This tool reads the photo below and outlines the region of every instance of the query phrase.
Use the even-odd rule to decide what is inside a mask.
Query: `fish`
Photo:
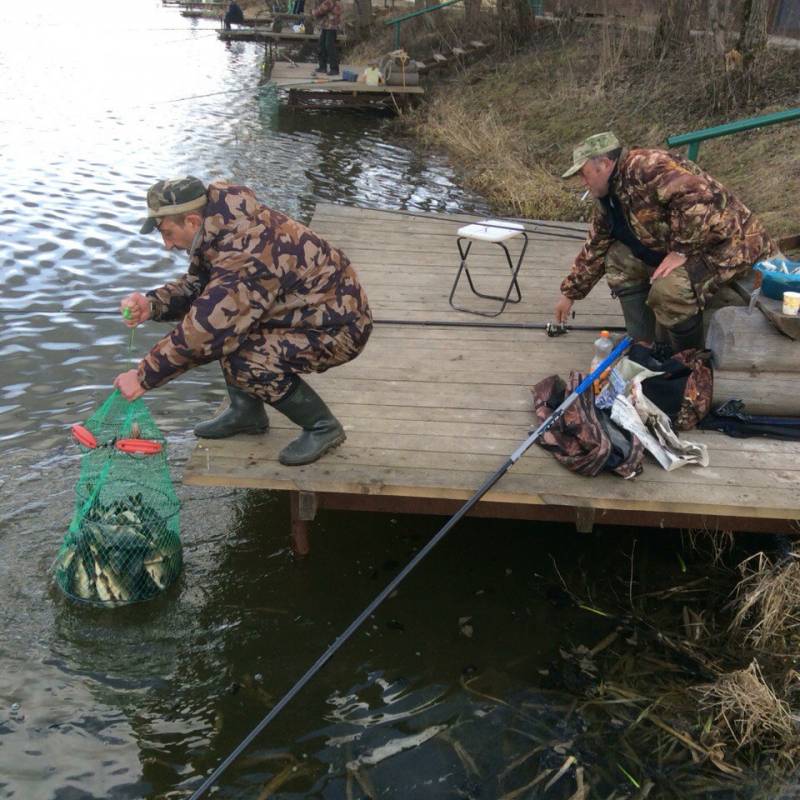
[[[100,599],[106,602],[128,602],[131,598],[130,594],[126,588],[122,585],[120,577],[107,565],[101,566],[98,552],[94,546],[90,546],[94,557],[94,568],[96,579],[95,583],[98,595]]]
[[[145,501],[143,492],[136,492],[124,497],[103,501],[101,492],[83,515],[78,531],[71,531],[69,544],[58,557],[59,583],[68,593],[83,599],[111,605],[146,599],[167,587],[179,571],[181,560],[180,545],[176,551],[174,540],[164,518]]]
[[[152,558],[144,560],[143,564],[145,570],[153,582],[160,590],[164,590],[168,586],[170,575],[170,565],[169,558],[162,553]]]
[[[72,590],[75,595],[84,599],[91,599],[95,593],[94,583],[86,567],[82,558],[78,558],[74,574],[72,585]]]

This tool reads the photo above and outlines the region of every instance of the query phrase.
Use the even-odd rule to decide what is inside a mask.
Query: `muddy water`
[[[293,560],[286,546],[288,511],[284,500],[269,493],[190,489],[179,484],[191,443],[190,425],[214,408],[223,392],[215,367],[199,369],[148,397],[151,409],[169,437],[172,469],[181,495],[185,571],[178,585],[152,603],[107,612],[70,605],[52,586],[49,569],[70,518],[79,463],[65,426],[88,417],[109,392],[111,380],[161,335],[157,327],[136,332],[132,350],[115,312],[121,295],[151,287],[182,271],[183,263],[137,232],[146,187],[159,176],[187,173],[248,183],[270,204],[308,221],[318,200],[426,210],[483,210],[483,202],[458,188],[446,163],[392,137],[383,118],[364,115],[291,115],[279,109],[274,93],[256,88],[261,56],[256,46],[219,44],[209,23],[191,23],[152,0],[47,2],[6,8],[0,35],[0,181],[1,364],[0,415],[0,798],[146,798],[187,796],[441,523],[439,518],[323,513],[312,528],[314,554],[303,563]],[[554,676],[572,647],[601,641],[612,624],[575,606],[559,587],[559,576],[587,591],[621,566],[634,541],[628,532],[604,532],[590,540],[565,527],[473,522],[462,524],[222,780],[219,797],[421,798],[539,796],[526,789],[542,768],[542,751],[558,769],[568,751],[551,749],[575,736],[580,726],[562,713],[572,689]],[[674,544],[665,538],[637,545],[637,578],[680,579]],[[618,772],[602,785],[628,791]]]

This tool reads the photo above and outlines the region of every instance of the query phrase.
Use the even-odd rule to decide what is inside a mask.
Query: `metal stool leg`
[[[463,236],[457,239],[457,244],[461,260],[449,297],[449,303],[454,309],[487,317],[499,316],[509,303],[519,303],[522,298],[521,292],[518,282],[518,274],[522,264],[528,243],[528,238],[526,232],[521,232],[523,239],[523,245],[516,264],[513,263],[509,250],[503,242],[496,242],[504,251],[507,263],[511,273],[511,279],[505,296],[493,295],[478,291],[473,281],[466,263],[473,241],[468,239],[466,248],[462,247]],[[476,296],[501,302],[500,309],[494,312],[489,312],[471,309],[458,305],[453,299],[463,271],[466,276],[470,289]],[[516,293],[516,298],[511,298],[512,291]]]

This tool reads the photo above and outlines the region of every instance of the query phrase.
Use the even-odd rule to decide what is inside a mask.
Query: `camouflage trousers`
[[[605,256],[605,268],[608,285],[615,295],[639,287],[649,287],[646,303],[652,310],[657,322],[668,329],[688,320],[704,309],[713,295],[723,283],[718,277],[707,272],[703,263],[695,264],[689,261],[666,276],[658,279],[651,286],[650,278],[655,269],[634,256],[630,249],[620,242],[614,241]]]
[[[372,329],[372,321],[368,312],[355,322],[332,330],[310,328],[263,330],[254,333],[234,352],[220,359],[226,382],[272,405],[288,395],[293,387],[293,376],[302,373],[323,372],[330,368],[350,361],[360,354],[366,345]]]

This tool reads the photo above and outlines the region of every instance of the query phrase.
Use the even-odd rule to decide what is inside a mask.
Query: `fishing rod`
[[[452,224],[460,222],[479,225],[483,223],[486,227],[529,233],[536,235],[543,235],[543,231],[532,228],[520,227],[520,224],[531,224],[544,229],[547,234],[555,237],[573,239],[577,241],[585,241],[587,235],[574,227],[546,221],[533,221],[522,218],[511,218],[507,220],[455,220],[435,214],[383,208],[361,204],[353,205],[342,203],[329,202],[328,204],[336,207],[357,209],[388,213],[436,222]],[[571,232],[572,235],[559,234],[551,231],[563,231]]]
[[[322,668],[352,635],[375,611],[382,602],[394,592],[402,581],[506,473],[539,438],[561,419],[570,406],[631,346],[633,340],[626,335],[614,349],[573,391],[518,447],[506,460],[501,467],[486,479],[482,485],[410,561],[402,570],[351,623],[241,742],[221,763],[191,796],[190,800],[199,800],[218,780],[225,771],[280,712]]]
[[[501,219],[497,220],[477,219],[457,220],[435,214],[384,208],[360,204],[354,205],[324,201],[333,207],[373,211],[449,224],[459,223],[481,225],[488,228],[513,231],[519,233],[527,233],[540,236],[548,235],[557,238],[563,238],[582,242],[586,240],[586,234],[571,226],[545,221],[533,221],[520,218]],[[534,224],[537,228],[527,228],[524,224]],[[570,233],[559,233],[565,231]]]
[[[462,320],[411,320],[389,319],[373,319],[373,324],[415,327],[474,328],[504,329],[513,330],[542,330],[550,336],[559,336],[571,332],[595,332],[602,329],[617,333],[623,333],[627,330],[624,326],[606,325],[586,325],[548,322],[544,323],[482,322]],[[40,316],[53,317],[78,314],[98,316],[120,316],[118,311],[95,309],[87,309],[67,311],[8,311],[0,309],[0,316]],[[297,326],[272,326],[268,324],[265,327],[271,330],[298,329]]]

